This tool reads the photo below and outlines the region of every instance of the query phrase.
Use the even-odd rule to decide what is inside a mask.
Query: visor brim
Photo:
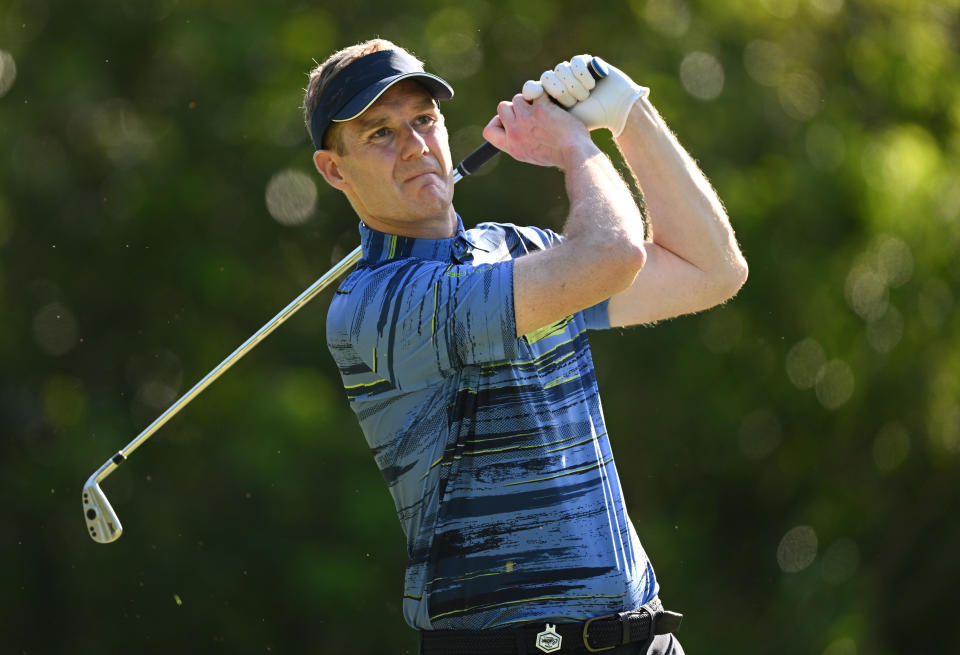
[[[385,78],[371,85],[348,102],[336,115],[330,119],[334,122],[344,122],[355,119],[372,106],[387,90],[400,81],[407,79],[413,79],[423,85],[433,97],[439,100],[448,100],[452,98],[454,93],[452,88],[440,77],[424,72],[409,72]]]

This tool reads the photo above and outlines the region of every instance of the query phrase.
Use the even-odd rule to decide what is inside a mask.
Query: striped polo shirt
[[[466,231],[461,222],[456,236],[448,239],[420,239],[384,234],[360,224],[363,258],[339,287],[327,315],[327,344],[340,370],[345,392],[391,495],[406,536],[408,555],[403,606],[406,622],[418,629],[478,629],[508,627],[531,621],[570,622],[638,607],[658,593],[656,577],[627,514],[604,422],[586,330],[609,328],[606,301],[517,339],[512,286],[513,258],[557,244],[561,237],[550,230],[488,222]]]

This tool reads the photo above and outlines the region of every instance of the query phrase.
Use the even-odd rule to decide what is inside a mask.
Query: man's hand
[[[558,167],[564,170],[581,164],[585,158],[599,153],[582,122],[551,102],[545,96],[530,103],[519,94],[510,101],[498,103],[497,114],[483,130],[483,137],[494,146],[506,152],[516,160],[542,166]]]
[[[587,68],[591,55],[579,55],[567,62],[561,62],[552,70],[545,71],[538,82],[528,81],[523,88],[524,99],[534,100],[540,97],[544,91],[578,118],[591,130],[601,128],[610,129],[614,136],[619,136],[623,130],[630,110],[637,99],[649,95],[649,89],[636,84],[624,73],[613,66],[609,66],[609,75],[597,83]]]

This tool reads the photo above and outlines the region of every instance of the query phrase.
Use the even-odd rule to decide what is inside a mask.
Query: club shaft
[[[277,328],[331,284],[343,275],[360,260],[363,249],[359,246],[350,253],[303,292],[241,345],[158,417],[128,444],[104,464],[90,477],[99,484],[116,469],[120,464],[204,390]],[[453,172],[453,183],[459,182],[465,176],[459,169]],[[473,172],[479,166],[475,163],[469,172]],[[485,147],[481,146],[473,154]]]
[[[303,292],[227,357],[154,421],[132,441],[117,454],[124,458],[128,456],[227,370],[294,314],[359,261],[362,253],[359,246],[338,263]],[[113,471],[104,471],[103,477]]]
[[[359,261],[363,253],[359,246],[338,263],[309,287],[255,333],[166,410],[126,446],[103,464],[89,479],[100,483],[116,469],[131,454],[197,396],[278,327]],[[464,159],[453,171],[452,179],[455,184],[477,170],[501,151],[488,142],[484,143]],[[597,57],[590,64],[590,71],[595,79],[600,80],[607,75],[606,64]]]

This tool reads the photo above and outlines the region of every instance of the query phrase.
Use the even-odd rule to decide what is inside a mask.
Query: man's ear
[[[337,154],[330,150],[323,149],[315,151],[313,158],[316,167],[318,171],[329,185],[341,191],[345,191],[348,185],[344,177],[339,163]]]

